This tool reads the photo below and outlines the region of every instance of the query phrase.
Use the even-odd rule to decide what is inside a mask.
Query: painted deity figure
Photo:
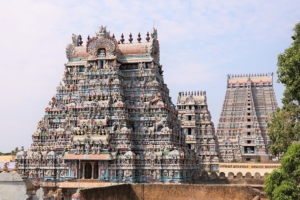
[[[116,71],[117,67],[117,61],[115,59],[113,62],[113,67]]]
[[[97,154],[100,154],[101,150],[101,148],[99,144],[97,147]]]
[[[124,175],[125,178],[129,178],[131,174],[129,170],[125,170]]]
[[[79,144],[76,148],[75,154],[80,154],[80,146]]]
[[[86,154],[89,154],[90,150],[90,144],[88,142],[85,144],[85,148]]]
[[[119,179],[122,179],[123,175],[123,171],[121,170],[119,170],[118,173]]]
[[[113,179],[114,177],[114,170],[111,169],[110,172],[110,179]]]
[[[75,162],[74,161],[71,165],[71,175],[72,177],[76,177],[77,175],[77,163]]]
[[[144,68],[143,63],[139,63],[138,66],[139,64],[139,69],[142,74],[144,72]]]
[[[159,181],[160,177],[161,179],[160,170],[156,170],[156,177]]]
[[[153,170],[152,175],[152,179],[156,179],[157,175],[155,170]]]
[[[154,62],[152,62],[150,68],[153,69],[155,68]]]
[[[109,69],[110,68],[107,60],[105,63],[105,64],[104,68],[107,69]]]
[[[92,149],[92,154],[96,154],[96,148],[93,144]]]
[[[170,170],[169,175],[169,176],[172,181],[173,177],[173,172],[174,171]]]

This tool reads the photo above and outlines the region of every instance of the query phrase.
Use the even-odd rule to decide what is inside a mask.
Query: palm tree
[[[11,155],[16,155],[17,154],[19,150],[18,147],[15,147],[15,149],[11,151]]]

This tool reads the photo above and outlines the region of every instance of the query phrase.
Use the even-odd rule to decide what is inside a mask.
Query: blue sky
[[[224,1],[209,0],[185,1],[121,1],[116,0],[100,1],[43,1],[23,0],[21,1],[7,1],[1,4],[0,21],[1,54],[0,105],[0,137],[0,151],[5,152],[24,145],[27,150],[31,142],[31,135],[34,131],[40,118],[43,117],[45,107],[55,93],[55,89],[61,80],[66,59],[65,52],[66,45],[71,42],[72,33],[81,34],[85,44],[87,35],[93,36],[100,25],[104,25],[119,39],[123,32],[128,42],[128,35],[132,32],[135,42],[139,31],[144,41],[146,32],[152,30],[154,19],[160,43],[161,61],[165,76],[165,81],[169,88],[174,104],[179,91],[207,90],[209,108],[212,114],[212,118],[216,127],[226,90],[226,74],[276,72],[277,55],[291,44],[292,29],[296,23],[300,21],[300,5],[298,1],[287,0],[283,1],[263,1],[259,0],[243,1],[236,0]],[[275,92],[279,104],[284,89],[282,85],[275,83],[278,77],[274,76]]]

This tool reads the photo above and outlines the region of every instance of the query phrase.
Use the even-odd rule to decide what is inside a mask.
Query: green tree
[[[300,140],[300,64],[300,23],[297,23],[294,29],[294,35],[292,36],[293,42],[284,52],[278,56],[278,68],[277,72],[278,78],[278,82],[284,84],[285,88],[284,94],[284,98],[282,99],[283,107],[276,110],[273,114],[268,122],[269,129],[268,133],[271,141],[269,145],[270,152],[274,155],[278,155],[282,156],[280,161],[282,166],[268,175],[265,181],[265,187],[264,189],[266,194],[270,200],[291,200],[300,199],[299,193],[300,193],[299,187],[300,179],[300,144],[298,143]]]
[[[284,92],[284,97],[283,102],[284,104],[288,104],[290,103],[295,104],[299,106],[300,98],[300,23],[298,23],[297,25],[296,23],[294,30],[294,36],[293,34],[292,38],[294,41],[289,48],[286,49],[283,53],[278,56],[278,64],[277,62],[278,68],[277,72],[278,78],[278,82],[282,83],[284,84],[286,88]]]
[[[271,154],[276,155],[281,155],[285,153],[290,144],[291,144],[295,141],[298,141],[300,138],[300,124],[298,118],[299,120],[299,106],[290,103],[285,105],[284,106],[283,108],[279,108],[274,112],[272,116],[271,121],[268,122],[269,129],[268,134],[271,141],[271,143],[269,147]]]
[[[270,138],[271,142],[269,146],[270,152],[274,155],[280,155],[284,154],[287,150],[288,146],[295,141],[299,141],[300,137],[300,126],[299,122],[300,114],[300,51],[300,23],[297,23],[294,29],[294,35],[292,36],[293,42],[284,52],[278,56],[278,63],[277,61],[278,68],[277,72],[278,78],[278,82],[284,84],[285,88],[284,94],[284,98],[282,99],[283,105],[282,109],[278,109],[273,114],[268,122],[268,125],[270,129],[268,133]]]
[[[300,179],[300,143],[294,143],[288,147],[287,151],[281,159],[281,165],[279,169],[275,170],[266,177],[264,191],[270,200],[295,200],[300,199],[299,193],[300,191],[299,187]]]
[[[16,155],[17,154],[19,150],[18,147],[15,147],[14,154]]]

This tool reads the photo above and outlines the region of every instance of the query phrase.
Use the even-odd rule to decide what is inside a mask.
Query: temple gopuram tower
[[[267,74],[228,75],[227,82],[227,88],[224,102],[218,125],[217,133],[222,162],[241,161],[253,161],[256,159],[260,159],[261,161],[265,161],[269,160],[268,144],[270,140],[268,136],[268,129],[266,121],[271,113],[275,111],[278,105],[277,104],[273,87],[273,73]]]
[[[196,153],[197,159],[201,172],[205,171],[210,172],[215,172],[219,170],[219,153],[215,133],[214,125],[211,119],[211,115],[208,109],[206,94],[206,91],[194,92],[179,92],[177,103],[178,117],[181,122],[181,127],[185,135],[185,141],[189,148]]]
[[[68,61],[65,65],[62,82],[56,87],[57,91],[45,109],[45,113],[32,136],[33,142],[28,151],[23,150],[17,154],[17,161],[19,165],[19,172],[26,174],[31,178],[39,178],[45,180],[94,179],[115,182],[182,182],[189,181],[191,177],[198,168],[195,152],[189,149],[185,143],[185,137],[180,128],[180,124],[177,118],[177,111],[169,95],[169,89],[164,82],[162,66],[160,62],[160,51],[156,28],[151,34],[147,33],[144,42],[139,33],[135,44],[131,33],[126,44],[123,33],[119,42],[102,25],[94,37],[88,36],[85,47],[83,44],[81,35],[72,34],[72,42],[66,46],[66,54]]]

